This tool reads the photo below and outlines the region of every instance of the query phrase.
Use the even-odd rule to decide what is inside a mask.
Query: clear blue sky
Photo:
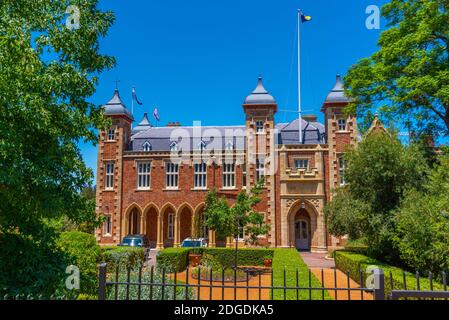
[[[101,51],[117,58],[117,66],[112,70],[101,75],[98,91],[91,99],[95,104],[102,105],[112,97],[116,79],[120,80],[119,88],[125,104],[131,109],[131,89],[134,84],[140,100],[144,101],[144,106],[135,108],[135,118],[139,122],[144,112],[152,113],[153,107],[158,105],[162,126],[171,121],[178,121],[185,125],[191,125],[194,120],[202,121],[203,125],[235,125],[244,123],[244,114],[241,106],[244,99],[256,86],[258,76],[262,75],[267,89],[275,96],[281,110],[297,110],[296,49],[295,33],[296,25],[296,10],[301,7],[305,13],[313,17],[313,21],[304,25],[302,30],[302,88],[304,113],[319,115],[321,120],[320,108],[338,73],[344,74],[352,64],[376,51],[378,37],[385,24],[382,20],[381,30],[368,30],[365,26],[367,6],[373,4],[381,6],[386,0],[282,0],[232,0],[222,1],[200,0],[150,0],[101,0],[100,9],[116,12],[116,22],[105,39],[101,43]],[[83,156],[88,166],[96,170],[97,147],[81,145]],[[297,114],[278,112],[276,122],[287,122],[293,120]]]

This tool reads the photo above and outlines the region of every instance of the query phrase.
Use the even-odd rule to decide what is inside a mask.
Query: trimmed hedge
[[[268,249],[259,249],[243,248],[238,250],[237,262],[239,266],[264,266],[264,259],[273,259],[274,255],[274,250]],[[203,249],[203,253],[213,256],[222,266],[226,268],[230,268],[234,266],[235,262],[235,249],[227,248],[206,248],[208,249]]]
[[[194,249],[188,248],[170,248],[159,252],[157,259],[157,266],[159,270],[165,269],[168,272],[180,272],[185,271],[189,263],[188,259],[189,253]],[[273,259],[274,254],[274,250],[268,249],[259,249],[243,248],[238,250],[238,266],[264,266],[264,259]],[[200,253],[212,256],[220,263],[222,267],[229,268],[234,267],[235,255],[235,249],[225,248],[202,248],[200,249],[195,249]]]
[[[187,269],[188,263],[188,259],[189,253],[191,249],[187,248],[169,248],[159,252],[157,256],[157,270],[164,270],[169,273],[176,272],[181,272]]]
[[[121,270],[132,269],[137,269],[145,263],[145,253],[143,248],[133,247],[126,247],[110,246],[102,247],[102,260],[107,263],[107,268],[108,272],[115,272],[117,265]]]
[[[309,286],[309,268],[302,259],[296,249],[274,249],[273,270],[273,287],[283,287],[284,285],[295,288],[297,286],[296,279],[296,272],[298,272],[298,280],[299,287],[308,288]],[[275,289],[272,296],[273,300],[297,300],[297,293],[296,289],[286,291],[286,295],[284,297],[284,289]],[[301,290],[298,294],[299,300],[323,300],[322,291],[314,290],[311,291],[311,298],[309,290]],[[311,284],[312,288],[321,288],[322,286],[321,282],[311,272]],[[324,300],[332,300],[327,291],[324,291]],[[285,271],[285,285],[284,282],[284,269]]]
[[[360,277],[359,270],[362,271],[363,286],[366,286],[365,282],[369,274],[366,274],[367,266],[376,266],[384,270],[385,278],[385,294],[388,295],[393,290],[404,290],[404,270],[381,262],[358,253],[347,251],[335,251],[335,262],[338,269],[346,273],[350,272],[350,277],[360,285]],[[408,290],[418,290],[416,276],[410,273],[406,273],[406,285]],[[420,278],[420,290],[430,290],[430,280],[427,278]],[[443,289],[442,284],[435,281],[433,281],[433,288],[437,290]]]

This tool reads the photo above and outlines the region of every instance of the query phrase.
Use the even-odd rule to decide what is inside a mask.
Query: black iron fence
[[[113,271],[108,272],[106,264],[101,264],[99,271],[99,300],[235,300],[367,300],[385,300],[385,278],[382,269],[374,269],[371,288],[361,287],[352,280],[349,273],[344,275],[343,280],[339,274],[337,280],[337,270],[330,271],[322,269],[319,275],[313,274],[309,269],[307,273],[302,273],[298,270],[284,270],[274,274],[273,270],[244,268],[228,270],[215,270],[209,269],[205,272],[199,268],[194,271],[188,268],[185,272],[180,273],[176,272],[169,273],[164,270],[156,270],[154,267],[122,270],[118,267]],[[312,279],[319,280],[319,285],[313,285]],[[361,284],[364,276],[360,274]]]

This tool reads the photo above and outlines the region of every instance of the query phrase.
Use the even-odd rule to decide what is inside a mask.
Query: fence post
[[[385,278],[383,269],[378,268],[373,270],[374,276],[374,300],[385,300]]]
[[[99,267],[99,285],[98,300],[105,300],[106,298],[106,269],[107,265],[106,263],[102,263]]]

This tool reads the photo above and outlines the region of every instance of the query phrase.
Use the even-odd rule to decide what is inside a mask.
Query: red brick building
[[[153,127],[147,116],[133,129],[133,117],[122,101],[117,90],[111,100],[104,107],[106,115],[112,118],[113,124],[109,130],[100,133],[97,178],[97,213],[107,217],[106,224],[95,233],[100,244],[117,244],[127,234],[146,234],[154,247],[179,246],[183,239],[190,237],[194,217],[203,214],[206,193],[214,188],[232,203],[241,189],[248,189],[264,175],[266,183],[262,200],[257,209],[272,227],[265,240],[272,247],[289,247],[322,252],[339,245],[339,240],[328,234],[322,207],[332,198],[332,189],[344,183],[343,173],[345,166],[342,156],[348,146],[357,142],[356,117],[344,116],[343,109],[350,102],[345,95],[342,81],[339,75],[335,85],[323,103],[324,124],[319,123],[316,116],[303,116],[301,126],[299,119],[289,123],[275,124],[274,117],[278,110],[277,101],[267,92],[260,78],[256,88],[245,100],[243,107],[246,117],[244,125],[228,127],[183,127],[176,123],[171,123],[165,127]],[[213,231],[203,230],[210,246],[231,246],[234,239],[218,239]]]

